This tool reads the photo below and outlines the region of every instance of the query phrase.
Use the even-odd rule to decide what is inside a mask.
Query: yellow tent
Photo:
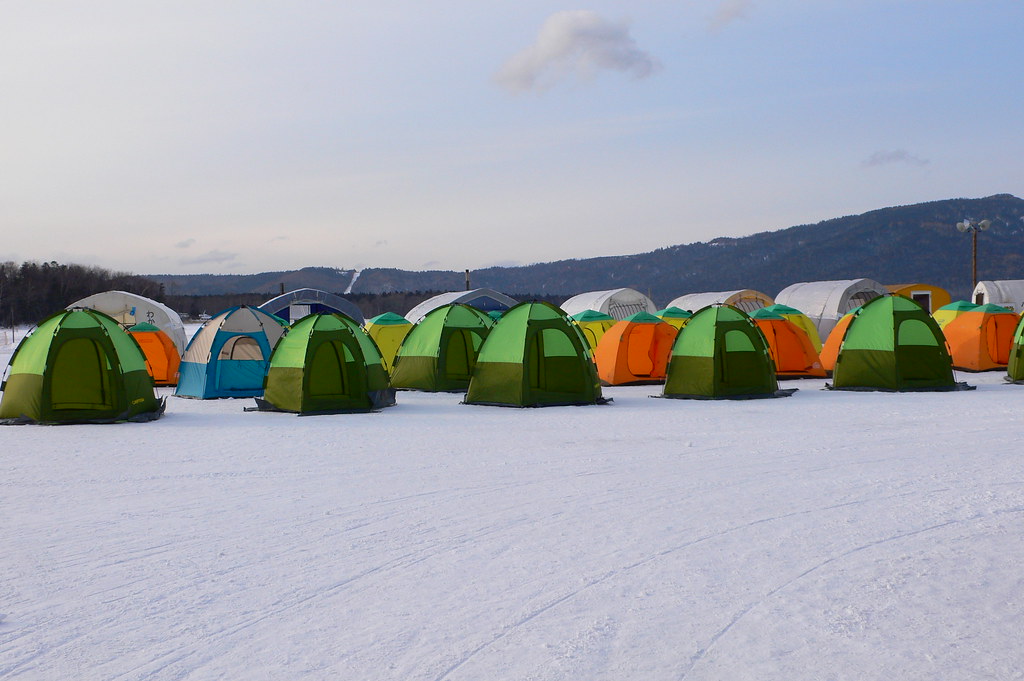
[[[681,309],[673,306],[655,312],[654,315],[663,321],[673,326],[678,330],[685,326],[692,315],[691,311]]]
[[[385,368],[391,372],[395,356],[404,339],[414,325],[405,318],[395,313],[388,312],[367,320],[364,328],[376,344],[384,361]]]
[[[605,332],[614,326],[617,320],[609,315],[593,310],[587,309],[570,317],[577,325],[590,346],[591,350],[596,350],[598,343]]]
[[[944,329],[946,325],[962,315],[978,308],[978,305],[962,300],[947,304],[933,311],[932,315],[940,329]]]

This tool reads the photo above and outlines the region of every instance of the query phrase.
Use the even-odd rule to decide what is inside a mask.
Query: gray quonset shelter
[[[649,297],[634,289],[628,288],[619,288],[610,290],[594,291],[581,293],[568,299],[562,303],[561,308],[569,317],[590,310],[606,314],[619,321],[623,320],[639,312],[653,314],[657,311],[657,307]]]
[[[307,288],[301,288],[285,293],[271,299],[260,305],[259,309],[282,318],[290,322],[298,321],[310,314],[341,313],[351,318],[361,325],[365,320],[361,310],[352,302],[337,295],[317,289]]]
[[[406,319],[415,324],[422,320],[425,316],[435,309],[451,304],[464,304],[486,313],[493,312],[502,312],[511,308],[518,304],[518,301],[504,294],[489,288],[476,288],[471,290],[448,292],[437,295],[422,302],[414,307],[405,315]]]
[[[802,282],[793,284],[780,291],[775,297],[775,303],[785,305],[796,309],[803,313],[814,323],[822,340],[826,339],[839,320],[848,312],[863,305],[872,299],[889,294],[888,288],[873,279],[862,278],[860,279]]]

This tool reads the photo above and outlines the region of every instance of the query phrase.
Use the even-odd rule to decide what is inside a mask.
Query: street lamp
[[[990,220],[985,219],[977,222],[970,218],[968,218],[963,221],[956,224],[957,230],[961,232],[968,232],[972,234],[972,294],[977,285],[977,236],[980,231],[987,230],[991,224]]]

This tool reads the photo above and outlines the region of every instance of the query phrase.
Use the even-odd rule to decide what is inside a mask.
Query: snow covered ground
[[[736,402],[656,400],[654,386],[605,389],[613,405],[520,410],[459,405],[459,395],[399,393],[399,405],[376,414],[309,417],[241,411],[252,402],[170,399],[164,419],[146,424],[0,427],[0,679],[198,680],[203,679],[502,680],[713,680],[1024,679],[1024,479],[1024,387],[1004,385],[998,373],[958,376],[979,390],[935,395],[822,392],[823,381],[788,382],[801,390],[789,399]],[[0,350],[5,367],[13,345]]]

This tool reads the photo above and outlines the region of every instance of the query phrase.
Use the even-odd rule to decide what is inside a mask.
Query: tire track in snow
[[[204,643],[219,644],[230,640],[239,634],[264,621],[283,614],[315,599],[330,598],[353,584],[370,577],[418,564],[435,557],[457,550],[473,543],[483,537],[499,533],[528,521],[526,517],[517,517],[487,527],[484,531],[461,535],[415,551],[411,551],[334,583],[292,599],[276,608],[265,610],[255,617],[251,617],[205,637]],[[195,650],[187,651],[176,649],[142,663],[113,677],[109,681],[129,678],[134,674],[142,672],[144,678],[153,678],[175,665],[194,658],[201,653]],[[203,656],[174,678],[184,678],[219,657],[213,650],[216,645],[207,645]]]
[[[974,522],[984,517],[982,514],[965,520],[953,520],[912,531],[897,534],[889,537],[864,544],[832,557],[826,559],[816,564],[767,592],[760,598],[744,607],[732,617],[728,623],[708,639],[707,643],[692,656],[687,666],[679,677],[680,681],[684,680],[715,644],[751,611],[762,604],[767,600],[790,586],[824,567],[868,549],[898,541],[943,528]]]
[[[717,532],[710,533],[650,555],[642,559],[606,573],[578,588],[551,601],[504,628],[489,639],[463,654],[456,662],[444,670],[434,681],[443,681],[477,655],[512,633],[520,627],[588,590],[657,560],[702,543],[759,525],[802,515],[813,515],[821,512],[886,500],[919,495],[918,491],[858,500],[758,519]],[[760,602],[759,601],[747,606],[693,658],[683,678],[714,642]],[[773,590],[763,598],[767,598],[799,579],[830,562],[833,558],[814,567]],[[875,545],[895,540],[898,536],[863,546],[844,555],[848,555]],[[940,527],[958,522],[952,521],[935,527]],[[927,490],[927,494],[943,490]],[[921,533],[936,528],[925,528]],[[912,536],[915,532],[900,536]]]
[[[411,566],[465,546],[480,538],[505,531],[526,522],[527,518],[516,516],[469,533],[463,533],[408,552],[377,566],[362,571],[346,579],[293,600],[276,609],[265,611],[259,616],[216,633],[207,640],[226,640],[264,620],[284,613],[316,598],[327,597],[355,582],[378,573]],[[434,508],[442,504],[433,502],[402,506],[403,502],[435,498],[441,491],[414,494],[371,502],[340,512],[328,511],[322,516],[295,522],[299,526],[318,523],[325,517],[337,520],[352,516],[373,507],[398,506],[379,515],[353,519],[356,523],[287,548],[278,555],[290,555],[334,538],[368,526],[387,522],[408,512]],[[66,557],[60,564],[96,569],[128,564],[165,554],[174,546],[179,552],[183,546],[204,546],[202,537],[189,540],[146,545],[127,551],[116,560],[106,560],[108,556],[89,551]],[[116,625],[119,621],[118,612],[113,613],[93,623],[88,632],[73,633],[58,640],[40,644],[28,655],[0,669],[0,678],[22,673],[35,662],[101,629]],[[172,588],[165,588],[155,594],[147,588],[103,601],[105,606],[141,594],[151,594],[150,605],[196,589],[197,584],[215,582],[231,574],[248,568],[250,563],[239,563],[210,573],[183,575]],[[69,613],[59,618],[52,618],[12,632],[2,640],[9,642],[32,640],[47,630],[67,630],[66,622],[77,618],[79,613]],[[171,665],[193,657],[196,653],[175,648],[112,678],[127,678],[156,660],[170,657],[158,670],[145,672],[147,677],[165,670]],[[523,485],[519,483],[469,487],[452,490],[458,495],[443,497],[446,502],[463,500]],[[151,576],[95,591],[92,596],[112,592],[132,584],[143,584],[155,577]],[[215,659],[217,655],[210,655],[196,666],[185,672],[186,676],[199,667]]]

